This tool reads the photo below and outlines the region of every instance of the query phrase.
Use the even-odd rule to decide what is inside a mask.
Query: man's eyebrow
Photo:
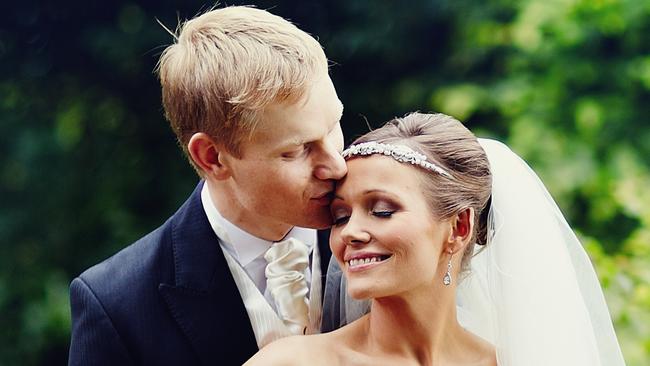
[[[279,152],[285,150],[298,147],[306,143],[304,140],[300,139],[290,139],[292,140],[287,140],[283,142],[284,143],[278,145],[278,147],[274,150]]]
[[[316,140],[318,138],[309,137],[303,138],[297,137],[295,138],[289,139],[284,141],[279,145],[278,150],[281,150],[300,146]]]

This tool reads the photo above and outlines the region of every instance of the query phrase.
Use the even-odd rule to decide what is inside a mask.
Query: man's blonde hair
[[[327,72],[327,59],[320,44],[312,37],[285,19],[260,9],[238,6],[212,10],[186,22],[180,26],[174,44],[166,48],[161,57],[158,67],[165,113],[183,149],[187,155],[187,144],[194,133],[205,132],[236,156],[241,156],[241,142],[251,136],[260,119],[261,111],[271,103],[295,103],[301,99],[318,76]]]

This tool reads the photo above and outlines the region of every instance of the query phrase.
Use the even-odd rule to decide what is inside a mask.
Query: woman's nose
[[[359,245],[364,244],[369,242],[371,237],[370,233],[364,228],[362,220],[358,216],[352,215],[341,231],[341,236],[345,245]]]

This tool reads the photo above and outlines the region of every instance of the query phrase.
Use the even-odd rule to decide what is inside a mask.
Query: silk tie
[[[304,334],[306,328],[309,323],[307,294],[308,286],[305,276],[305,270],[309,264],[309,248],[302,242],[294,238],[291,238],[281,242],[274,243],[264,256],[267,262],[265,273],[267,281],[267,289],[275,303],[275,306],[279,316],[292,334]]]

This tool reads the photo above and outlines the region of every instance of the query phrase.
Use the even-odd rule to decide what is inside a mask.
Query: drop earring
[[[443,283],[445,286],[449,286],[451,283],[452,282],[451,271],[452,266],[451,259],[453,255],[454,254],[450,254],[450,257],[447,266],[447,270],[443,278]]]

